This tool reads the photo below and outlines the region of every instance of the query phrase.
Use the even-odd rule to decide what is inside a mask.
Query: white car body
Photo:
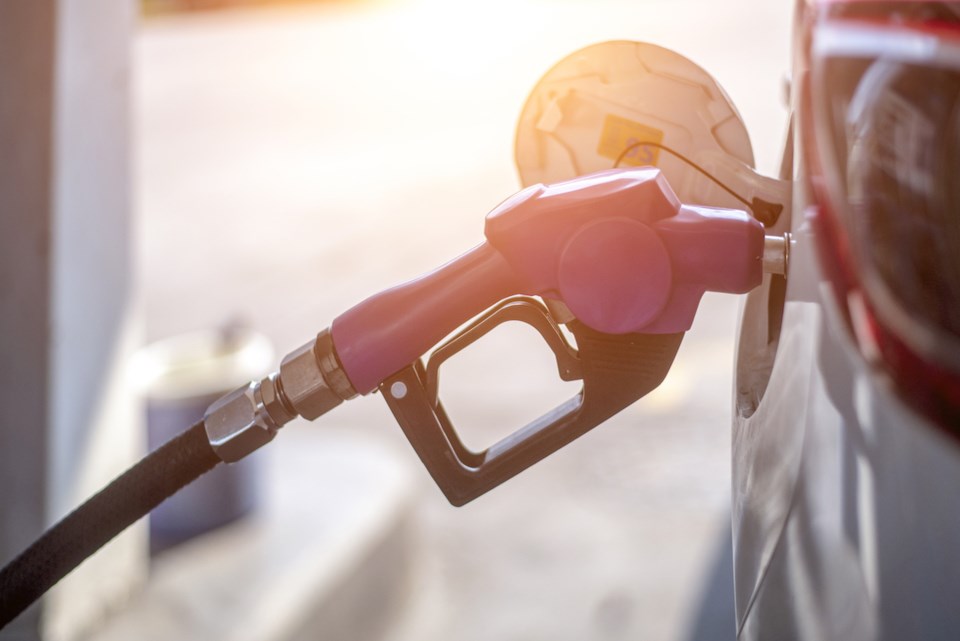
[[[804,127],[802,85],[807,79],[805,30],[814,4],[799,0],[796,17],[792,134],[786,150],[783,177],[793,179],[792,215],[778,224],[791,231],[794,240],[785,288],[772,276],[747,297],[740,322],[734,397],[733,446],[733,545],[738,639],[960,639],[960,493],[960,448],[955,440],[906,403],[883,372],[869,363],[843,320],[817,251],[816,230],[810,219],[818,212],[809,184],[803,146],[811,137]]]

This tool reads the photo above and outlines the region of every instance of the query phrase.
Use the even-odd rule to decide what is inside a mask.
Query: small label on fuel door
[[[647,142],[660,144],[663,138],[663,132],[659,130],[609,113],[605,118],[603,127],[597,149],[597,153],[616,162],[623,155],[620,166],[653,166],[657,165],[660,149],[654,146],[639,144]]]

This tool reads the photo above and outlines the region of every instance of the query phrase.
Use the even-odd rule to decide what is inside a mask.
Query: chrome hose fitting
[[[764,273],[776,274],[786,276],[788,270],[790,253],[791,237],[791,233],[786,233],[781,236],[765,236],[762,260],[762,268]]]
[[[252,382],[221,397],[209,407],[203,420],[208,439],[215,452],[225,463],[238,461],[272,440],[280,428],[298,416],[313,420],[333,409],[341,403],[357,395],[338,360],[329,330],[323,330],[316,338],[287,355],[281,363],[279,373],[274,373],[258,382]]]

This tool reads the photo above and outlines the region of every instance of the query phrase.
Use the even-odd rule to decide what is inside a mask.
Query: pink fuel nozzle
[[[705,291],[744,293],[760,284],[763,272],[784,268],[788,243],[766,247],[763,225],[742,211],[682,205],[659,170],[652,167],[606,171],[547,186],[533,185],[503,202],[486,217],[485,242],[427,275],[369,298],[338,317],[329,331],[335,351],[331,359],[349,381],[348,392],[366,393],[379,389],[418,455],[450,502],[459,506],[490,490],[590,430],[656,388],[666,376]],[[471,451],[462,443],[439,398],[439,367],[445,360],[505,321],[523,321],[536,329],[554,353],[561,379],[583,381],[580,394],[482,452]],[[473,323],[435,348],[448,334],[483,311]],[[576,341],[572,346],[557,324],[563,321]],[[530,296],[552,301],[549,306]]]
[[[762,225],[744,212],[682,205],[657,168],[637,168],[607,171],[548,186],[534,185],[506,200],[486,217],[485,242],[421,278],[372,296],[338,317],[329,329],[285,357],[278,372],[226,395],[211,406],[204,420],[209,441],[222,460],[235,461],[271,440],[280,427],[298,416],[313,420],[356,395],[379,390],[420,458],[452,504],[462,505],[506,480],[590,430],[655,389],[667,374],[704,291],[740,293],[759,285],[764,270],[784,274],[789,241],[766,242]],[[553,351],[561,379],[583,383],[577,396],[482,452],[467,450],[445,412],[438,393],[440,365],[447,359],[506,321],[522,321],[535,329]],[[472,319],[465,329],[446,337]]]
[[[682,205],[658,168],[630,168],[602,172],[551,185],[533,185],[512,196],[487,215],[485,230],[486,241],[431,273],[368,298],[337,318],[332,326],[333,341],[341,364],[357,393],[374,391],[385,378],[414,362],[460,325],[502,300],[514,295],[534,295],[563,302],[580,323],[592,330],[609,335],[679,333],[689,329],[703,292],[745,293],[760,284],[763,271],[764,226],[743,211]]]

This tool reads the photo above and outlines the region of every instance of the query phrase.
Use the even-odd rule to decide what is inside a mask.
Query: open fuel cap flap
[[[515,156],[522,184],[551,183],[614,167],[619,158],[622,167],[647,165],[660,167],[682,202],[720,207],[742,208],[741,204],[709,179],[661,147],[636,143],[655,143],[679,152],[724,182],[741,186],[738,190],[746,196],[776,197],[757,181],[750,141],[743,120],[722,88],[705,70],[679,54],[655,45],[629,41],[613,41],[589,46],[564,58],[541,78],[525,103],[516,131]]]

